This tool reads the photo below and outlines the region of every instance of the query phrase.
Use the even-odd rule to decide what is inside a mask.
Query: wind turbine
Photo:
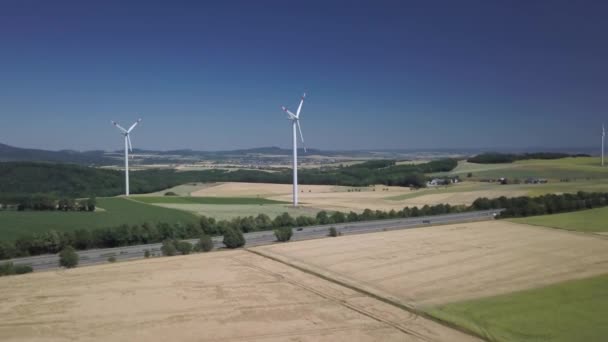
[[[297,131],[299,131],[301,140],[303,145],[304,141],[300,124],[299,119],[300,114],[302,107],[306,94],[304,93],[302,97],[299,105],[297,110],[295,114],[288,110],[286,107],[282,106],[282,110],[287,113],[288,119],[292,121],[293,139],[293,206],[296,207],[298,206],[298,189],[297,166]],[[304,150],[306,153],[306,147],[304,146]]]
[[[131,125],[129,129],[126,129],[121,126],[115,121],[111,121],[113,125],[117,127],[121,132],[124,137],[125,159],[125,195],[129,197],[129,170],[128,157],[129,149],[132,153],[132,146],[130,136],[131,131],[140,123],[142,119],[138,119],[136,122]]]
[[[602,128],[602,136],[601,153],[601,166],[604,166],[604,150],[605,134],[605,127],[603,123]]]

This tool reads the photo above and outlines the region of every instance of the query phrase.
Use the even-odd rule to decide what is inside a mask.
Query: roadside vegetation
[[[14,242],[4,241],[0,242],[0,259],[52,253],[56,253],[66,246],[72,246],[80,250],[95,248],[108,248],[153,243],[169,240],[179,240],[197,238],[204,234],[208,236],[224,235],[225,241],[233,248],[241,247],[240,241],[243,233],[297,227],[399,218],[407,218],[465,212],[475,210],[505,209],[498,218],[523,217],[589,209],[608,205],[608,193],[595,193],[579,192],[575,194],[549,195],[537,197],[518,197],[512,198],[500,197],[495,199],[479,198],[470,206],[452,206],[448,204],[428,205],[421,207],[406,207],[401,210],[386,211],[366,209],[360,213],[352,212],[347,213],[337,212],[329,213],[324,211],[318,212],[315,217],[303,216],[293,217],[286,212],[272,219],[264,214],[217,221],[213,218],[202,216],[196,223],[192,222],[184,224],[180,222],[171,224],[164,222],[129,225],[125,224],[108,228],[78,229],[71,231],[62,231],[52,230],[20,236]],[[284,238],[282,230],[277,237]]]
[[[33,272],[33,268],[31,266],[27,265],[15,265],[11,262],[6,262],[2,264],[0,264],[0,276],[17,275]]]
[[[603,341],[608,335],[608,274],[591,278],[570,281],[541,288],[481,299],[444,305],[430,310],[431,315],[471,330],[492,341]]]

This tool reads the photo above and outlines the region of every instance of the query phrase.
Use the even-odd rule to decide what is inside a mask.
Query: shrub
[[[108,262],[112,263],[116,262],[116,260],[115,256],[111,256],[108,258]]]
[[[334,227],[330,227],[329,230],[329,236],[333,237],[337,237],[339,234],[336,228]]]
[[[193,247],[191,243],[187,241],[177,241],[175,245],[178,252],[179,250],[180,254],[185,255],[190,254],[191,250],[192,252]]]
[[[66,268],[73,268],[77,266],[79,261],[79,257],[74,248],[70,246],[66,246],[60,251],[59,255],[60,261],[59,259],[60,266],[62,266]]]
[[[164,256],[173,256],[177,254],[177,249],[175,245],[175,241],[173,240],[167,239],[162,242],[161,251]]]
[[[18,254],[13,244],[7,242],[1,241],[0,242],[0,260],[3,259],[9,259],[14,257]]]
[[[175,192],[169,191],[170,192],[166,192],[165,191],[164,196],[178,196]]]
[[[150,251],[146,249],[144,252],[144,256],[145,258],[149,258],[150,256]]]
[[[20,274],[24,274],[33,272],[33,268],[29,265],[13,265],[14,273],[18,275]]]
[[[224,245],[228,248],[237,248],[241,247],[245,245],[245,240],[243,235],[241,231],[237,229],[227,227],[224,231],[224,236],[223,241]]]
[[[274,230],[274,233],[278,242],[285,242],[290,240],[293,234],[293,232],[292,228],[288,227],[281,227]]]
[[[208,235],[204,234],[200,236],[200,238],[196,245],[198,251],[203,252],[208,252],[212,250],[213,248],[213,244],[212,240]]]

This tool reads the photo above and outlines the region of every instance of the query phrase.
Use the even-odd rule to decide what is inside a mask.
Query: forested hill
[[[7,197],[18,195],[43,193],[70,197],[113,196],[123,193],[124,181],[124,173],[120,171],[95,168],[62,163],[18,162],[2,162],[0,166],[0,196]],[[365,186],[373,184],[424,187],[426,180],[424,173],[442,172],[451,171],[458,163],[450,158],[414,165],[397,165],[393,160],[376,160],[350,166],[326,170],[313,169],[299,170],[300,184],[319,184],[357,186]],[[192,182],[247,182],[288,184],[292,181],[290,169],[273,173],[254,170],[238,170],[234,171],[214,170],[180,172],[172,170],[131,171],[130,183],[131,193],[145,193],[159,191],[177,185]]]
[[[108,158],[103,151],[88,151],[84,152],[67,150],[57,151],[53,151],[37,149],[20,148],[3,144],[0,143],[0,161],[33,161],[75,163],[87,165],[101,165],[116,164],[116,160]]]
[[[535,153],[514,154],[498,153],[483,153],[467,159],[468,162],[484,164],[512,163],[519,160],[539,159],[543,159],[547,160],[552,159],[558,159],[570,157],[589,157],[589,154],[569,154],[565,153],[545,152],[539,152]]]

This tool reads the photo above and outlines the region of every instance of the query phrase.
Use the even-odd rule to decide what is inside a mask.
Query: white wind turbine
[[[132,153],[132,146],[130,136],[131,131],[142,121],[139,118],[128,130],[124,128],[114,121],[111,121],[113,125],[117,127],[121,132],[124,137],[125,151],[124,150],[125,156],[125,195],[129,197],[129,170],[128,157],[129,149]]]
[[[296,207],[298,206],[298,190],[297,167],[297,130],[299,131],[301,140],[304,146],[304,141],[300,125],[299,118],[302,107],[306,95],[304,92],[299,105],[296,114],[293,113],[283,106],[282,109],[287,113],[288,117],[292,122],[293,136],[293,206]],[[305,152],[307,147],[303,146]]]
[[[604,166],[604,152],[605,134],[605,127],[606,126],[602,125],[602,133],[601,150],[601,166]]]

